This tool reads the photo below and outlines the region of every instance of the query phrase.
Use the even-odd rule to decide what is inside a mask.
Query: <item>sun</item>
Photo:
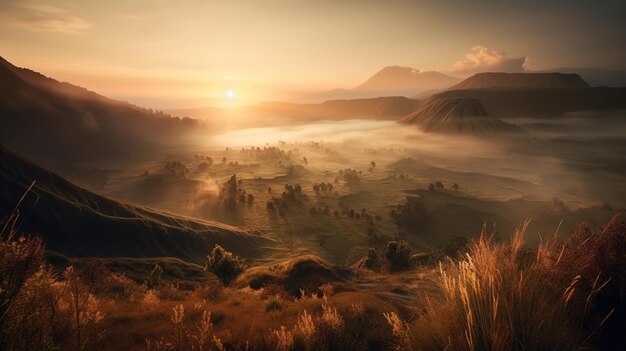
[[[226,98],[229,99],[233,99],[234,97],[234,93],[232,89],[230,89],[226,91]]]

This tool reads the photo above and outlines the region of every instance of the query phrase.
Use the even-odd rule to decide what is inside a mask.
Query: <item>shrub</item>
[[[207,258],[207,262],[205,268],[206,271],[215,275],[225,287],[226,286],[230,285],[236,277],[244,271],[246,267],[244,261],[240,258],[232,253],[224,249],[219,245],[216,244],[211,253]]]
[[[136,282],[129,278],[123,273],[111,273],[108,277],[104,278],[102,286],[101,291],[105,296],[113,297],[117,299],[124,299],[129,300],[133,295],[133,293],[139,292],[142,288]]]

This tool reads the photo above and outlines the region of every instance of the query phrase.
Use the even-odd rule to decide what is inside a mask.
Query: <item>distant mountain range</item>
[[[594,87],[600,87],[604,86],[609,87],[626,87],[626,71],[622,70],[603,69],[599,68],[580,67],[576,68],[568,67],[561,67],[547,70],[533,71],[535,73],[550,73],[557,72],[561,73],[578,74],[590,85]]]
[[[500,118],[513,117],[544,117],[559,116],[565,113],[585,110],[622,109],[626,108],[626,88],[590,87],[579,75],[573,74],[547,73],[479,73],[444,91],[433,96],[443,98],[469,98],[479,100],[489,114]]]
[[[415,68],[396,66],[389,66],[384,68],[353,89],[337,89],[321,94],[315,97],[324,100],[366,98],[392,96],[403,96],[411,98],[424,98],[445,90],[453,89],[454,85],[466,81],[461,78],[450,76],[440,72],[434,71],[421,72]],[[573,85],[565,82],[569,88],[578,87],[579,89],[583,85],[589,85],[593,87],[626,87],[626,71],[591,68],[556,68],[554,69],[521,73],[508,73],[512,74],[519,74],[516,79],[511,79],[507,85],[512,88],[511,83],[524,85],[523,80],[533,78],[522,78],[534,73],[570,74],[570,79],[583,78]],[[501,74],[506,72],[484,72],[471,77],[485,78],[484,74]],[[549,76],[537,76],[549,80],[541,84],[549,84],[550,80],[563,83],[563,79],[554,80]]]
[[[586,89],[591,87],[579,75],[575,74],[551,73],[499,73],[487,72],[476,74],[466,79],[461,82],[446,89],[447,90],[476,89],[486,89],[490,88],[507,89]]]
[[[396,66],[387,66],[358,86],[352,89],[334,89],[317,97],[325,100],[334,99],[368,98],[390,96],[397,96],[412,97],[427,91],[445,89],[461,81],[461,79],[449,76],[439,72],[431,71],[421,72],[415,68]]]
[[[355,99],[333,99],[315,104],[272,102],[227,111],[215,108],[181,110],[177,112],[214,121],[230,120],[224,116],[239,114],[246,117],[247,125],[259,125],[289,123],[308,123],[315,120],[369,119],[386,120],[399,120],[406,117],[419,115],[418,110],[435,101],[439,104],[446,99],[462,99],[460,105],[445,103],[438,110],[451,110],[456,115],[461,107],[476,106],[475,99],[491,118],[560,116],[565,113],[586,110],[626,108],[626,88],[592,87],[580,75],[572,73],[480,73],[463,80],[437,72],[421,72],[409,67],[390,66],[383,69],[355,88],[331,95],[359,96]],[[62,83],[27,69],[19,68],[0,58],[0,142],[41,163],[59,160],[70,162],[120,156],[157,150],[159,144],[182,140],[202,125],[195,119],[173,117],[163,113],[157,113],[123,102],[113,100],[68,83]],[[406,96],[420,96],[419,100]]]
[[[36,180],[34,187],[26,196],[20,207],[21,214],[20,229],[29,234],[42,235],[48,249],[72,257],[173,257],[201,264],[216,243],[243,256],[254,256],[262,246],[272,241],[232,226],[180,216],[148,208],[120,202],[88,191],[14,154],[0,145],[0,214],[10,213],[31,183]]]
[[[83,88],[67,83],[60,82],[28,69],[17,67],[0,57],[0,143],[5,145],[37,161],[53,162],[58,159],[65,162],[89,160],[107,157],[118,157],[153,149],[158,144],[178,139],[200,126],[198,121],[186,118],[182,119],[138,107],[128,103],[110,99]]]
[[[533,118],[557,117],[565,113],[587,110],[626,109],[626,88],[592,87],[577,74],[549,73],[478,73],[455,85],[420,102],[416,110],[400,120],[401,124],[417,126],[421,131],[440,133],[484,134],[519,132],[521,128],[507,123],[498,118],[522,117]]]

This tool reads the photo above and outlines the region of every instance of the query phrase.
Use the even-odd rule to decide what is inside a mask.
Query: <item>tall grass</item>
[[[425,296],[425,312],[414,324],[410,343],[412,348],[428,350],[569,350],[590,346],[590,337],[594,330],[602,327],[602,322],[587,328],[579,323],[590,310],[581,308],[581,301],[591,302],[606,284],[597,278],[590,284],[581,278],[581,265],[573,262],[575,256],[570,253],[565,256],[567,245],[558,245],[556,240],[545,241],[533,252],[523,247],[528,221],[515,232],[510,244],[499,244],[492,241],[488,235],[483,235],[474,243],[465,258],[457,262],[451,260],[440,262],[437,273],[437,293]],[[408,343],[402,334],[402,322],[393,316],[386,316],[396,335],[400,345]],[[597,254],[590,251],[585,253],[590,256]],[[611,314],[604,314],[605,320]],[[589,257],[579,257],[584,261]]]

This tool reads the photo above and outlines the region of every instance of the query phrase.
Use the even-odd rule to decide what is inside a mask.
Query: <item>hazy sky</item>
[[[467,0],[463,1],[271,0],[266,1],[206,0],[57,0],[0,0],[0,55],[17,65],[31,68],[58,79],[69,81],[107,95],[152,107],[188,107],[226,103],[226,92],[232,90],[234,104],[292,98],[315,91],[354,87],[383,67],[390,65],[410,66],[422,70],[440,70],[463,76],[496,64],[516,68],[541,69],[560,67],[596,67],[624,69],[626,65],[626,0],[600,1],[553,0],[547,1]]]

